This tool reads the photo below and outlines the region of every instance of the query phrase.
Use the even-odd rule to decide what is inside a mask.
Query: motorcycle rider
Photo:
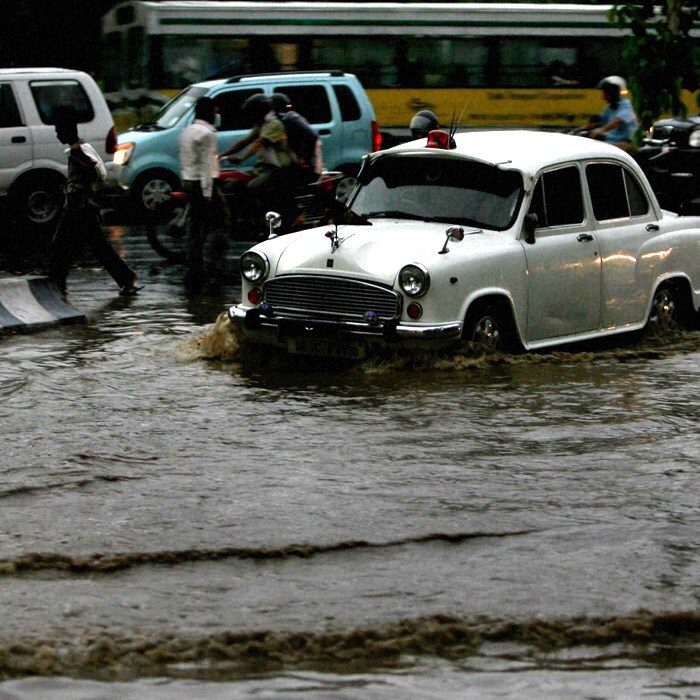
[[[293,193],[287,185],[293,160],[285,127],[272,108],[271,100],[263,94],[255,94],[245,100],[241,108],[245,119],[252,127],[248,134],[219,155],[220,159],[226,158],[233,163],[240,163],[257,154],[252,180],[248,181],[246,188],[254,208],[276,209],[282,216],[282,230],[286,230],[288,226],[294,219],[294,204]]]
[[[429,132],[440,128],[437,117],[434,112],[424,109],[417,112],[416,113],[411,120],[409,127],[412,135],[414,139],[427,138]]]
[[[589,137],[605,141],[628,151],[632,150],[632,143],[634,134],[639,125],[638,119],[628,98],[622,96],[622,92],[626,90],[626,82],[620,76],[608,76],[599,82],[597,87],[601,89],[603,98],[607,103],[605,109],[588,123],[573,132],[587,131]]]

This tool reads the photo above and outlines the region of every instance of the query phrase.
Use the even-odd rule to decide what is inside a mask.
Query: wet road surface
[[[83,265],[69,277],[70,301],[87,315],[88,323],[0,338],[0,414],[4,435],[0,490],[0,668],[0,698],[388,698],[693,697],[698,681],[700,487],[698,483],[700,334],[688,331],[664,338],[624,339],[615,347],[486,359],[466,353],[409,361],[402,357],[352,367],[280,358],[238,345],[218,316],[238,295],[234,264],[220,295],[188,299],[181,290],[181,269],[162,265],[137,228],[113,227],[112,240],[147,285],[137,298],[121,299],[112,280],[101,269]]]

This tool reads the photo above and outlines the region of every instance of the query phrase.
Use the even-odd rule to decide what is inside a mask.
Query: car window
[[[82,84],[75,80],[44,80],[30,82],[30,88],[42,122],[46,124],[52,124],[55,111],[60,107],[70,106],[76,110],[79,124],[92,121],[95,115],[91,102]]]
[[[420,156],[392,156],[384,155],[373,160],[362,169],[359,187],[351,203],[352,211],[371,218],[392,217],[461,224],[502,231],[512,225],[523,195],[523,179],[519,172],[502,169],[477,162],[457,159]]]
[[[346,85],[335,85],[334,91],[340,107],[342,122],[356,121],[361,118],[361,112],[360,107],[354,94],[350,87]]]
[[[294,110],[306,118],[310,124],[326,124],[332,120],[332,116],[331,109],[326,88],[322,85],[303,85],[299,86],[291,85],[276,86],[273,91],[283,93],[289,97]]]
[[[11,86],[9,83],[0,84],[0,128],[5,128],[22,126],[23,124],[19,109]]]
[[[587,165],[586,172],[586,177],[592,201],[595,218],[599,221],[604,221],[642,215],[648,212],[649,208],[648,200],[636,179],[621,166],[609,163],[596,163]]]
[[[261,89],[237,89],[223,92],[214,96],[214,100],[219,110],[221,117],[221,123],[218,130],[220,131],[241,130],[253,127],[245,118],[242,111],[242,105],[251,95],[263,93]]]
[[[649,202],[641,186],[635,177],[625,169],[625,181],[630,207],[631,216],[641,216],[646,214],[649,210]]]
[[[533,194],[530,211],[537,214],[539,228],[578,224],[584,221],[584,211],[580,176],[578,168],[574,166],[570,166],[545,173],[539,178]]]

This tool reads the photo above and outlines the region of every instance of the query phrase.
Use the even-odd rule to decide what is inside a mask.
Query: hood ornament
[[[337,225],[334,228],[326,232],[325,236],[330,239],[331,243],[331,252],[333,253],[337,250],[339,246],[341,241],[338,236]]]

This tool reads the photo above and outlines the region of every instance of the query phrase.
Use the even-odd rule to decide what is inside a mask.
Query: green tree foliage
[[[697,52],[689,35],[690,30],[700,14],[700,0],[666,0],[666,5],[661,7],[648,0],[635,3],[617,3],[611,12],[611,18],[620,28],[630,30],[631,34],[624,39],[623,56],[628,84],[632,94],[633,104],[643,129],[648,129],[654,121],[664,114],[686,115],[687,109],[681,98],[681,90],[686,89],[694,92],[698,87],[699,66]]]

